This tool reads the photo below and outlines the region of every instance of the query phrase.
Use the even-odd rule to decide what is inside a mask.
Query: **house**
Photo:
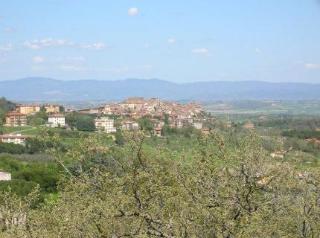
[[[56,114],[60,113],[61,109],[60,105],[48,104],[46,104],[43,106],[46,112],[50,114]]]
[[[99,107],[97,108],[88,108],[79,110],[77,111],[81,114],[100,114],[102,113],[104,108],[103,107]]]
[[[11,181],[11,173],[3,172],[0,171],[0,181]]]
[[[3,143],[10,143],[22,145],[25,145],[25,140],[26,142],[27,137],[20,134],[3,134],[5,135],[0,135],[0,141]]]
[[[27,115],[31,115],[36,113],[40,111],[41,107],[40,105],[36,104],[19,104],[21,105],[17,105],[16,110],[17,112]]]
[[[199,122],[194,122],[193,125],[194,128],[200,130],[203,128],[203,123]]]
[[[137,122],[131,121],[124,121],[122,124],[122,130],[132,131],[137,130],[139,130],[139,124]]]
[[[158,137],[162,137],[162,127],[155,127],[154,130],[154,135]]]
[[[50,127],[56,128],[57,127],[64,127],[66,126],[65,117],[63,114],[53,114],[48,117],[48,124],[46,124]]]
[[[273,158],[282,159],[285,157],[286,151],[277,151],[272,153],[269,155]]]
[[[145,102],[144,98],[140,97],[131,97],[133,98],[129,98],[119,105],[122,107],[122,108],[133,111],[138,111],[142,109],[146,102]]]
[[[250,121],[246,123],[243,125],[244,130],[245,129],[251,130],[255,129],[255,125]]]
[[[27,125],[27,117],[26,115],[19,112],[13,111],[12,112],[8,112],[6,115],[6,122],[4,126],[8,127],[12,127],[25,126]]]
[[[114,126],[114,120],[107,117],[102,117],[100,118],[96,118],[95,121],[95,126],[97,130],[103,131],[107,133],[114,133],[116,132],[116,128]]]

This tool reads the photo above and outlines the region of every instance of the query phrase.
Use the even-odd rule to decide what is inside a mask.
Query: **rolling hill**
[[[68,81],[64,81],[46,78],[26,78],[17,80],[0,81],[0,95],[11,100],[22,101],[74,101],[97,100],[120,100],[128,97],[139,96],[148,98],[153,97],[158,97],[162,99],[177,100],[196,100],[200,101],[223,100],[320,100],[320,84],[294,83],[276,83],[252,81],[232,82],[205,82],[183,83],[179,84],[157,79],[141,80],[143,79],[131,79],[115,81],[82,80]]]

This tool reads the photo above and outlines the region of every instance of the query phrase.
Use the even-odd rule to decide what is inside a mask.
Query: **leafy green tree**
[[[40,111],[36,113],[33,115],[28,116],[28,124],[34,126],[38,126],[43,125],[47,122],[48,118],[48,116],[44,107],[41,107]]]
[[[107,146],[104,138],[97,135],[80,139],[65,153],[55,146],[56,161],[64,168],[65,174],[60,184],[58,198],[38,206],[30,206],[28,202],[8,193],[0,194],[0,212],[4,213],[9,221],[17,214],[23,214],[24,219],[20,224],[2,222],[3,226],[2,233],[5,237],[136,237],[214,237],[221,238],[248,237],[320,237],[320,207],[319,202],[320,174],[317,168],[303,171],[287,162],[272,159],[264,148],[259,136],[253,133],[248,133],[235,136],[230,133],[213,131],[208,135],[199,135],[188,138],[182,136],[177,139],[180,144],[182,138],[191,143],[179,152],[177,147],[170,149],[159,142],[155,147],[153,138],[149,140],[143,132],[127,133],[123,136],[125,141],[123,147],[112,144]]]
[[[124,137],[121,131],[122,130],[117,130],[116,134],[115,135],[115,143],[120,146],[124,145],[125,141]]]
[[[77,130],[82,131],[95,131],[95,127],[94,120],[91,116],[82,115],[77,117],[76,126]]]
[[[0,142],[0,153],[18,154],[22,154],[26,152],[26,150],[24,146],[16,144],[10,143],[4,143]]]
[[[138,122],[141,129],[142,130],[146,131],[151,133],[153,131],[154,127],[154,125],[150,118],[146,117],[143,117],[139,119]]]
[[[1,127],[4,123],[5,119],[5,115],[7,112],[15,109],[15,104],[11,102],[6,100],[5,98],[1,97],[0,100],[0,125]]]
[[[81,114],[73,112],[74,113],[67,114],[66,118],[66,122],[71,128],[75,128],[80,131],[94,131],[95,129],[94,119],[92,116],[86,115]]]

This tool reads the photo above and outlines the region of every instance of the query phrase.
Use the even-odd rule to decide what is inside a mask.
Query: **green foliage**
[[[138,122],[141,129],[142,130],[147,131],[151,133],[153,131],[154,127],[153,123],[150,118],[147,117],[143,117],[139,119]]]
[[[0,153],[18,154],[20,154],[26,153],[26,148],[22,145],[15,144],[11,143],[4,143],[0,142]]]
[[[115,135],[115,143],[120,146],[124,145],[125,141],[125,139],[121,131],[122,130],[117,130],[116,134]]]
[[[310,130],[292,130],[288,131],[284,131],[282,134],[283,136],[288,137],[295,137],[301,139],[306,139],[313,138],[320,139],[320,131]]]
[[[2,126],[5,119],[5,114],[9,111],[13,110],[15,108],[15,104],[11,102],[6,100],[6,99],[2,97],[1,99],[0,97],[0,126]]]
[[[199,134],[199,131],[193,127],[192,126],[188,126],[183,128],[178,129],[176,128],[171,128],[170,126],[166,125],[164,125],[162,129],[162,132],[164,136],[180,135],[185,137],[187,138],[191,138],[193,135],[196,136]]]
[[[21,179],[15,179],[11,181],[4,181],[0,182],[0,189],[1,193],[10,191],[21,197],[27,196],[30,192],[31,192],[37,187],[37,183],[32,181],[28,181]]]
[[[49,130],[42,130],[38,136],[34,137],[27,138],[25,148],[26,146],[26,152],[32,154],[38,153],[41,152],[45,152],[52,149],[59,150],[63,152],[65,151],[65,147],[61,140],[59,136],[53,132]]]
[[[38,126],[43,125],[47,122],[48,118],[48,116],[44,108],[42,106],[41,110],[34,115],[28,116],[28,124],[32,126]]]
[[[60,138],[56,135],[48,132],[37,139],[41,142],[51,141],[52,145],[46,149],[55,155],[55,160],[66,176],[60,176],[60,186],[57,187],[58,176],[56,168],[52,164],[32,163],[22,163],[16,160],[0,160],[0,168],[13,171],[13,175],[20,180],[40,184],[40,191],[53,192],[55,196],[49,196],[41,206],[31,206],[29,200],[39,200],[39,193],[36,197],[34,191],[24,199],[16,196],[9,191],[0,195],[0,201],[11,201],[0,205],[1,211],[7,214],[24,214],[25,221],[8,227],[2,223],[2,230],[5,237],[176,237],[215,237],[219,238],[252,237],[320,237],[320,207],[319,202],[320,174],[317,168],[301,170],[286,160],[274,159],[269,156],[270,151],[286,148],[286,141],[283,145],[273,137],[262,137],[253,133],[232,128],[229,130],[213,131],[208,135],[202,135],[191,128],[169,132],[166,139],[150,137],[144,132],[129,132],[116,135],[115,142],[100,134],[78,138],[72,146],[62,149]],[[21,194],[29,192],[21,190]]]
[[[15,109],[15,104],[11,102],[6,100],[6,99],[2,97],[1,99],[0,97],[0,109],[1,109],[6,112]]]
[[[89,131],[87,132],[95,131],[95,128],[94,119],[92,116],[80,114],[78,113],[71,113],[66,116],[66,122],[71,128],[76,129],[80,131]]]
[[[165,148],[158,148],[155,154],[148,152],[143,134],[127,134],[125,146],[103,151],[98,138],[88,138],[67,154],[83,165],[90,161],[97,165],[83,170],[79,173],[73,174],[61,187],[59,198],[52,201],[43,207],[34,209],[27,217],[27,225],[19,229],[30,229],[23,236],[28,237],[40,237],[56,237],[57,233],[61,237],[234,237],[315,237],[319,235],[320,210],[316,202],[319,185],[319,175],[314,173],[302,178],[297,177],[297,171],[287,164],[276,163],[266,156],[255,134],[243,139],[236,145],[227,138],[218,134],[213,134],[208,137],[199,137],[194,145],[193,158],[188,162],[182,153],[179,159],[173,160]],[[104,162],[95,160],[99,156]]]
[[[24,196],[30,192],[39,184],[41,192],[46,193],[51,193],[56,192],[58,180],[59,180],[60,172],[59,166],[52,162],[44,161],[33,161],[17,160],[12,157],[8,156],[2,156],[0,159],[0,170],[6,171],[12,173],[12,181],[6,182],[0,182],[0,191],[6,190],[10,186],[11,191],[19,195]]]

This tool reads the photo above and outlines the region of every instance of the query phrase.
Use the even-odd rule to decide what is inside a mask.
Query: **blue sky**
[[[314,0],[163,0],[89,0],[2,0],[0,4],[0,80],[8,80],[33,76],[43,76],[66,80],[85,79],[114,80],[130,78],[157,78],[177,82],[206,81],[227,81],[256,80],[278,82],[307,82],[320,83],[320,1]]]

